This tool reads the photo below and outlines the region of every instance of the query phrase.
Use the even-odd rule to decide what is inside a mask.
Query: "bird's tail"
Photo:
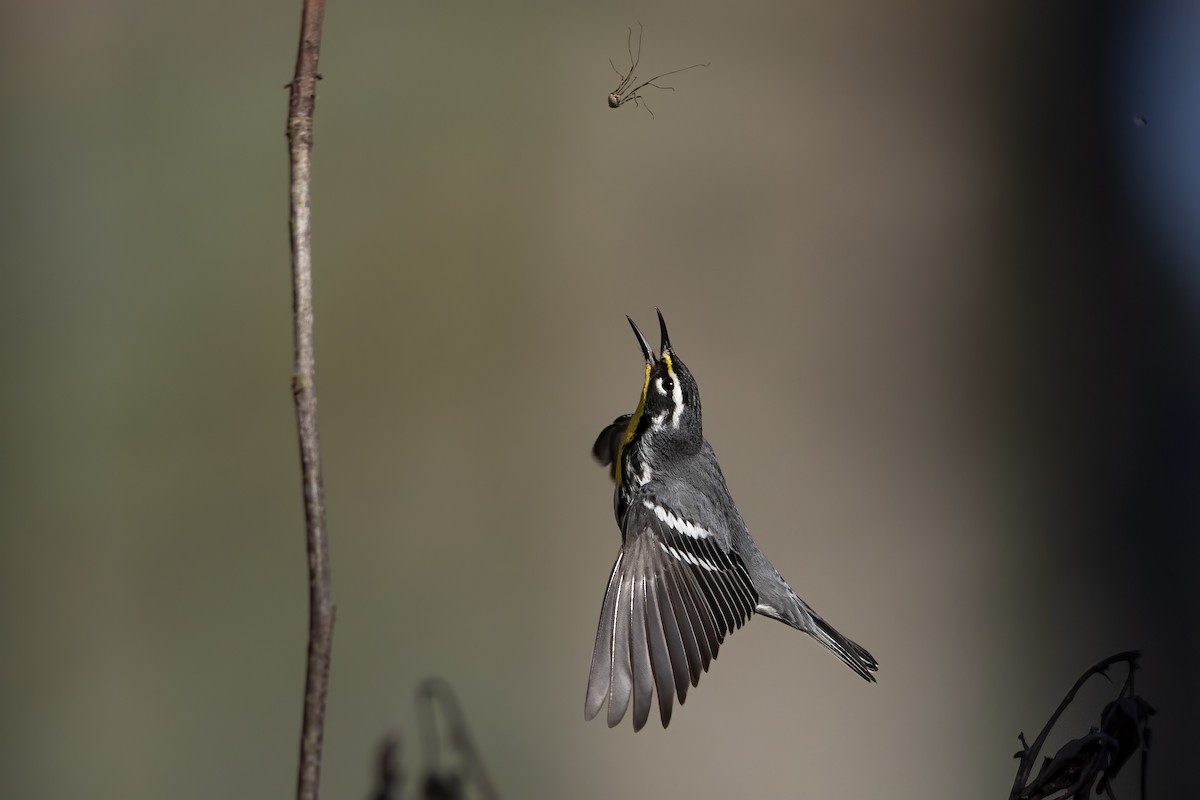
[[[840,633],[809,608],[813,625],[805,630],[835,654],[856,673],[869,682],[875,682],[875,678],[871,673],[878,670],[878,664],[872,655],[864,648]]]
[[[760,599],[756,611],[807,633],[830,650],[857,674],[868,682],[875,682],[875,677],[871,673],[878,671],[878,663],[867,650],[838,631],[818,614],[775,572],[777,581],[765,582],[766,589],[758,588]]]

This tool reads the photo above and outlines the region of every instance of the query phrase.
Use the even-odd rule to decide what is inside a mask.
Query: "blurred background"
[[[1018,731],[1034,736],[1077,675],[1106,654],[1135,646],[1146,653],[1139,689],[1157,708],[1150,790],[1164,797],[1183,782],[1195,751],[1200,482],[1200,7],[1190,2],[647,3],[333,2],[328,7],[316,121],[315,232],[318,379],[337,624],[323,775],[324,797],[366,797],[380,737],[399,728],[409,769],[418,765],[411,693],[432,673],[454,684],[494,780],[506,798],[802,796],[1003,797],[1011,785]],[[0,497],[5,555],[0,561],[0,797],[287,797],[294,792],[306,635],[307,572],[292,401],[285,116],[301,3],[50,2],[10,7],[2,36]],[[734,636],[666,732],[583,722],[584,688],[600,601],[619,542],[606,474],[588,458],[595,433],[637,401],[642,362],[623,315],[652,330],[657,305],[703,391],[706,430],[757,541],[805,598],[880,660],[879,685],[867,686],[810,639],[760,617]],[[626,29],[644,23],[641,76],[708,61],[643,94],[654,112],[604,104],[626,62]],[[1117,685],[1094,689],[1050,746],[1085,732]]]

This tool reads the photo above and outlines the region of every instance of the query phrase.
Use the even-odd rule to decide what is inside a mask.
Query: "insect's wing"
[[[593,457],[603,466],[607,467],[612,466],[615,460],[619,446],[626,432],[627,427],[632,415],[626,414],[618,417],[601,431],[594,443],[592,450]]]
[[[625,516],[624,543],[611,574],[600,617],[590,671],[585,708],[586,719],[593,719],[608,701],[607,723],[612,728],[622,720],[632,699],[634,730],[640,730],[648,719],[653,695],[657,693],[662,725],[669,725],[674,695],[683,704],[689,685],[696,686],[701,673],[707,670],[725,637],[748,620],[757,605],[757,597],[741,558],[720,543],[720,538],[666,512],[652,501],[632,503]]]

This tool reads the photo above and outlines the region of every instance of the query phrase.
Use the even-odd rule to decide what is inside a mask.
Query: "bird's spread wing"
[[[619,446],[625,434],[632,415],[626,413],[616,418],[614,422],[604,428],[597,437],[592,449],[593,456],[602,466],[611,467],[615,460]]]
[[[726,635],[745,624],[759,601],[743,562],[728,546],[728,538],[700,527],[643,495],[632,502],[624,518],[624,543],[611,574],[600,617],[588,684],[585,714],[590,721],[608,703],[607,723],[611,727],[622,721],[632,697],[634,730],[642,729],[648,718],[652,696],[656,690],[663,727],[668,726],[675,694],[683,704],[689,684],[696,685],[702,672],[708,669]]]

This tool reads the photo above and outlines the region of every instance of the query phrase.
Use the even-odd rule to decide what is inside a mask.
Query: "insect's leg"
[[[629,51],[631,62],[631,67],[630,74],[632,74],[640,61],[640,55],[642,43],[643,31],[642,23],[639,22],[639,44],[636,58],[629,46],[631,42],[631,27],[629,30],[629,36],[627,39],[627,48]]]
[[[623,97],[627,92],[628,88],[636,78],[634,74],[638,61],[634,58],[631,45],[632,35],[632,28],[627,28],[627,51],[629,55],[631,63],[629,71],[624,74],[620,73],[610,59],[610,65],[614,71],[621,79],[613,94]],[[640,34],[639,37],[639,51],[638,56],[640,59]]]
[[[648,85],[653,86],[656,88],[674,90],[674,88],[659,85],[655,82],[661,78],[698,67],[707,67],[710,63],[699,63],[675,70],[673,70],[657,75],[633,88],[630,92],[635,92]]]
[[[638,107],[644,107],[653,119],[656,117],[642,95],[631,95],[631,100],[632,98]]]

